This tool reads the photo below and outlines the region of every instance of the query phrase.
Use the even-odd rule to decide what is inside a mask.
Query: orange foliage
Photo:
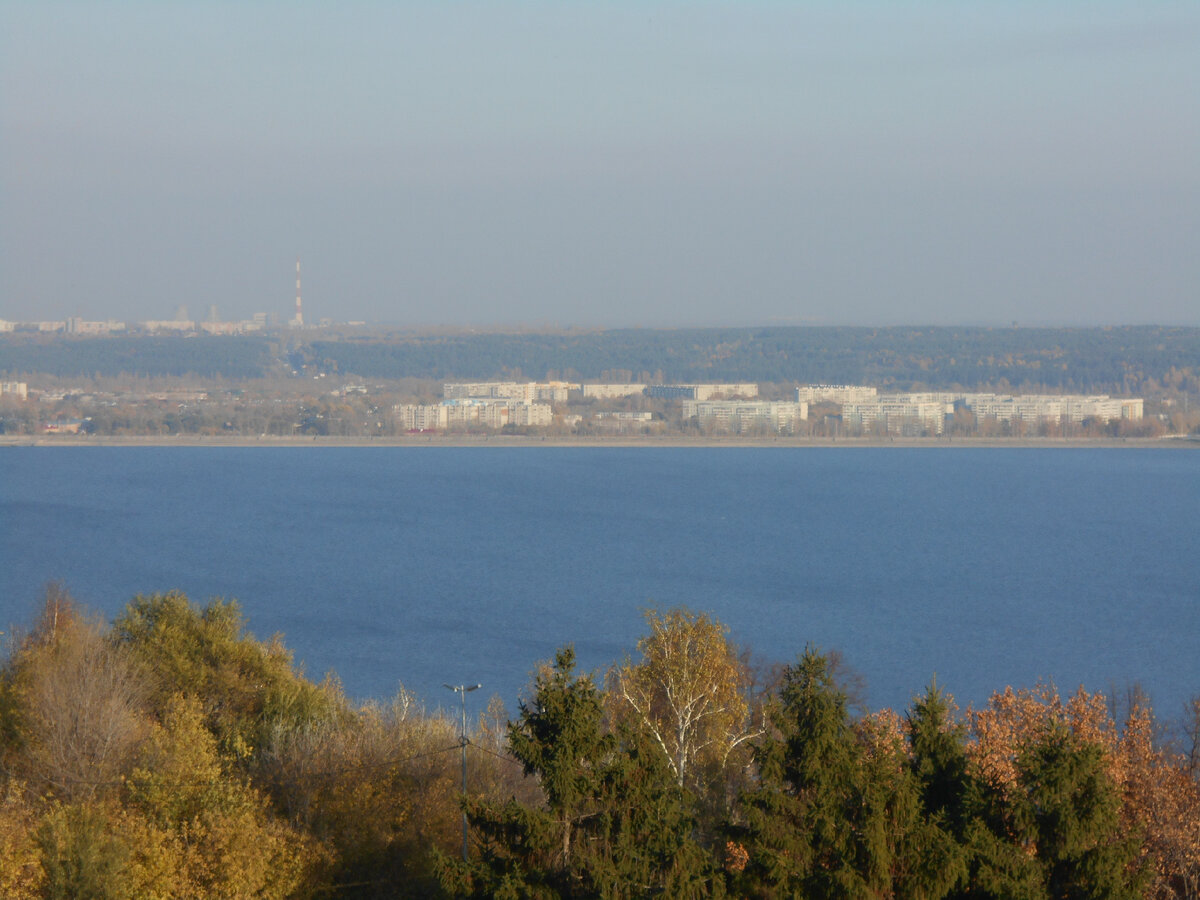
[[[1112,719],[1104,694],[1078,691],[1064,702],[1052,686],[1040,685],[1035,688],[1015,691],[1010,687],[993,695],[984,709],[968,711],[973,740],[968,751],[992,787],[1006,792],[1014,789],[1016,778],[1015,761],[1022,747],[1043,737],[1053,725],[1065,725],[1077,736],[1103,750],[1109,774],[1121,790],[1123,831],[1139,835],[1142,844],[1141,859],[1152,875],[1147,896],[1157,900],[1171,898],[1200,898],[1200,786],[1188,771],[1187,758],[1155,747],[1152,713],[1146,707],[1135,705],[1121,730]]]

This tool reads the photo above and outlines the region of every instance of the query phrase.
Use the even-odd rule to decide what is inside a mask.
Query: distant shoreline
[[[667,447],[726,448],[917,448],[934,449],[973,448],[1048,449],[1055,448],[1200,449],[1200,439],[1192,437],[1144,438],[998,438],[966,437],[880,438],[876,437],[828,438],[774,438],[654,436],[573,437],[565,436],[419,434],[376,438],[320,436],[316,437],[264,436],[258,438],[190,435],[172,436],[76,436],[72,435],[10,436],[0,435],[0,446],[41,447],[275,447],[311,448],[334,447],[360,448],[375,447],[420,448],[452,447],[659,448]]]

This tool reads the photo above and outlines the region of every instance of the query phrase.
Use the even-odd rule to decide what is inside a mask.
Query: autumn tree
[[[1200,783],[1191,774],[1188,755],[1156,745],[1151,710],[1144,706],[1135,706],[1128,715],[1119,745],[1124,777],[1122,817],[1126,831],[1142,834],[1141,856],[1149,878],[1149,896],[1159,900],[1200,898]]]
[[[199,697],[208,727],[217,738],[220,752],[248,762],[279,727],[306,726],[321,719],[344,715],[348,711],[336,684],[315,685],[293,669],[291,655],[278,639],[263,644],[247,634],[237,602],[216,600],[198,609],[180,592],[135,597],[113,624],[113,642],[126,648],[157,677],[152,705],[159,710],[178,692]]]
[[[618,718],[631,718],[653,738],[679,787],[698,787],[707,772],[722,770],[734,752],[761,731],[750,724],[750,709],[744,690],[748,680],[746,669],[727,637],[727,629],[707,616],[679,608],[661,614],[651,610],[645,614],[650,633],[638,642],[639,662],[627,662],[613,671],[610,688]]]
[[[1139,895],[1145,879],[1145,853],[1140,850],[1144,834],[1122,811],[1129,766],[1104,696],[1079,690],[1064,701],[1052,687],[1040,685],[1032,689],[1016,690],[1009,688],[993,695],[986,706],[971,713],[971,760],[988,796],[990,817],[996,833],[1004,833],[1036,863],[1042,888],[1057,897],[1130,897]]]
[[[461,815],[458,760],[458,726],[441,715],[425,715],[411,694],[401,689],[389,703],[365,703],[347,720],[325,720],[304,728],[281,728],[264,750],[259,770],[276,803],[294,824],[316,837],[332,854],[328,877],[330,890],[350,890],[350,885],[371,885],[371,895],[394,897],[429,896],[437,891],[433,854],[435,847],[452,854],[459,845]],[[484,772],[475,771],[471,787],[478,786]]]
[[[161,723],[156,723],[128,780],[123,830],[134,850],[135,870],[145,883],[136,893],[215,898],[235,896],[289,897],[311,884],[325,859],[317,842],[273,814],[266,797],[230,769],[232,760],[220,757],[216,739],[205,725],[203,707],[197,698],[177,694],[166,703]]]
[[[45,878],[40,852],[35,835],[38,817],[38,808],[34,796],[26,790],[23,782],[6,779],[0,792],[0,896],[13,900],[34,900],[41,897]]]
[[[98,623],[85,618],[63,587],[53,584],[47,589],[43,611],[34,629],[22,641],[3,672],[7,764],[59,798],[70,800],[92,795],[112,783],[130,766],[134,751],[145,736],[148,723],[143,708],[150,692],[146,676],[133,664],[127,651],[107,642]]]

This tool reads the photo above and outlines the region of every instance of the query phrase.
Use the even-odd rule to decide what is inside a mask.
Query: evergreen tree
[[[533,701],[521,704],[518,720],[509,723],[509,749],[528,774],[539,780],[545,796],[545,807],[531,807],[512,800],[502,803],[467,803],[467,814],[478,845],[478,857],[468,863],[440,857],[442,886],[454,896],[567,898],[584,897],[706,896],[720,889],[705,855],[690,839],[692,824],[685,799],[668,766],[644,733],[624,728],[618,736],[605,729],[601,697],[590,677],[574,675],[574,651],[569,647],[558,652],[553,666],[538,674]]]
[[[853,820],[862,807],[862,787],[858,780],[858,751],[847,715],[845,696],[832,681],[827,658],[810,648],[785,674],[779,704],[771,713],[776,732],[762,741],[757,752],[761,785],[744,796],[744,839],[749,858],[740,886],[759,896],[815,896],[831,898],[864,897],[871,891],[862,852],[873,850],[858,843],[868,835],[855,831]]]
[[[953,842],[958,875],[946,896],[953,898],[978,897],[999,900],[1031,900],[1043,896],[1042,881],[1035,862],[1016,839],[999,791],[989,788],[976,772],[967,752],[967,730],[964,723],[953,721],[953,700],[932,685],[923,696],[915,701],[908,717],[911,768],[919,794],[922,814],[930,824],[942,828]]]
[[[1034,846],[1048,896],[1073,900],[1122,900],[1139,897],[1144,875],[1135,864],[1138,853],[1137,835],[1122,835],[1119,818],[1120,800],[1116,786],[1106,769],[1105,755],[1099,746],[1084,741],[1063,725],[1054,723],[1043,737],[1023,749],[1016,762],[1020,792],[1013,798],[1015,818],[1026,841]]]
[[[758,745],[760,784],[743,796],[744,825],[734,832],[744,843],[746,866],[736,885],[751,895],[838,898],[908,897],[942,898],[964,875],[963,856],[950,832],[924,812],[919,780],[912,773],[899,726],[883,717],[865,719],[856,726],[849,719],[845,694],[835,684],[828,658],[811,648],[786,672],[779,702],[771,717],[776,730]]]
[[[858,777],[864,793],[860,828],[869,836],[863,843],[868,869],[868,881],[886,896],[924,900],[944,897],[965,878],[966,855],[941,817],[929,815],[924,807],[920,783],[913,771],[908,747],[898,718],[889,709],[860,721],[857,730],[863,751]]]

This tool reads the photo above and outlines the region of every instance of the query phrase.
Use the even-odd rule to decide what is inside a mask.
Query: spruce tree
[[[833,682],[827,658],[809,647],[795,666],[787,667],[779,701],[771,716],[776,732],[763,739],[757,753],[761,784],[743,796],[744,827],[737,829],[734,836],[744,844],[749,859],[737,887],[757,896],[796,896],[832,898],[863,898],[871,895],[870,872],[873,832],[857,830],[863,810],[863,786],[859,779],[860,753],[848,720],[845,696]]]
[[[917,784],[922,814],[928,825],[942,829],[952,842],[957,877],[944,894],[950,898],[978,897],[993,900],[1035,900],[1043,896],[1042,881],[1034,861],[1018,841],[999,790],[990,788],[975,770],[967,751],[967,731],[964,723],[954,721],[952,699],[932,685],[914,704],[908,716],[911,770]]]
[[[1017,759],[1018,782],[1021,789],[1014,799],[1014,817],[1026,841],[1034,846],[1048,896],[1068,900],[1131,900],[1139,896],[1144,876],[1135,863],[1138,852],[1136,837],[1122,834],[1119,817],[1120,799],[1116,785],[1107,770],[1103,749],[1081,739],[1065,726],[1054,722],[1045,735],[1022,750]]]
[[[723,885],[706,854],[692,841],[693,822],[688,801],[665,761],[644,732],[625,726],[616,735],[605,728],[600,695],[590,677],[574,675],[574,651],[568,647],[557,653],[554,665],[537,676],[534,699],[521,705],[518,718],[508,724],[509,749],[528,775],[538,778],[545,796],[545,806],[533,807],[516,802],[467,804],[468,819],[476,838],[477,858],[467,863],[442,856],[438,865],[443,886],[453,896],[572,898],[700,897],[721,895]]]

